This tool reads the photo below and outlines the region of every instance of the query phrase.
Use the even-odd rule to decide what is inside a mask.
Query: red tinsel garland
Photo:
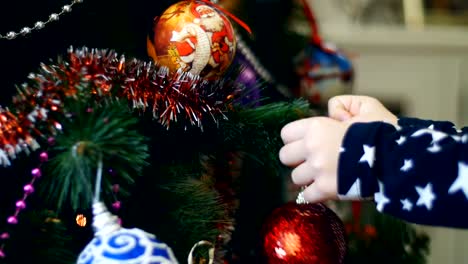
[[[17,117],[7,110],[0,108],[0,147],[1,145],[0,154],[0,165],[7,166],[11,165],[10,158],[15,158],[17,154],[23,151],[28,151],[30,147],[33,150],[39,147],[38,143],[31,135],[28,129],[21,124]]]
[[[127,99],[131,108],[144,112],[151,110],[154,118],[168,129],[172,123],[203,128],[204,121],[208,116],[216,123],[219,118],[226,118],[223,113],[240,91],[228,78],[216,81],[207,81],[200,77],[183,72],[172,74],[165,68],[155,65],[151,62],[145,62],[135,59],[126,63],[124,56],[119,56],[113,51],[83,48],[75,50],[71,48],[68,52],[68,57],[51,64],[42,64],[38,72],[29,75],[30,82],[21,86],[18,93],[13,99],[12,110],[0,109],[0,165],[10,166],[10,159],[14,159],[18,153],[26,150],[39,148],[36,137],[46,138],[62,129],[57,117],[65,117],[69,114],[65,101],[70,100],[80,100],[84,103],[92,104],[111,99]]]

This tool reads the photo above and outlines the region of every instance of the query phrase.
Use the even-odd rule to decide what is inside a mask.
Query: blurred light
[[[76,217],[76,221],[77,225],[81,227],[85,227],[87,224],[87,220],[86,216],[85,216],[82,214],[78,214]]]

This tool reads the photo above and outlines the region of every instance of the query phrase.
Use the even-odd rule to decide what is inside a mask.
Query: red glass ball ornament
[[[338,264],[343,263],[347,248],[344,225],[338,216],[330,209],[322,204],[298,204],[291,202],[276,209],[267,218],[264,224],[262,234],[264,255],[268,264]]]
[[[214,7],[199,1],[182,1],[170,6],[161,16],[154,18],[153,30],[148,38],[147,47],[148,54],[156,62],[160,65],[168,67],[171,72],[175,72],[179,70],[203,77],[207,79],[215,79],[221,77],[233,61],[236,49],[236,41],[234,31],[231,23],[224,14],[223,14]]]

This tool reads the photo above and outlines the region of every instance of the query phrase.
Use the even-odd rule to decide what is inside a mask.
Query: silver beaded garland
[[[59,20],[60,16],[61,16],[66,13],[68,13],[72,11],[72,7],[76,4],[82,3],[84,1],[82,0],[72,0],[70,4],[66,5],[65,5],[61,8],[61,12],[57,13],[54,13],[50,14],[48,20],[44,22],[42,21],[37,21],[32,28],[28,27],[23,27],[19,32],[11,31],[5,34],[0,34],[0,39],[3,39],[12,40],[18,37],[19,36],[24,36],[31,33],[35,30],[39,30],[44,28],[48,23]]]

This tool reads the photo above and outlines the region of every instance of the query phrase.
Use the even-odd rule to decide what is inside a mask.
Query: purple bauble
[[[239,74],[235,82],[243,86],[243,96],[239,100],[242,105],[247,105],[258,106],[261,95],[262,84],[263,80],[251,61],[241,52],[237,52],[233,64],[239,68]]]

